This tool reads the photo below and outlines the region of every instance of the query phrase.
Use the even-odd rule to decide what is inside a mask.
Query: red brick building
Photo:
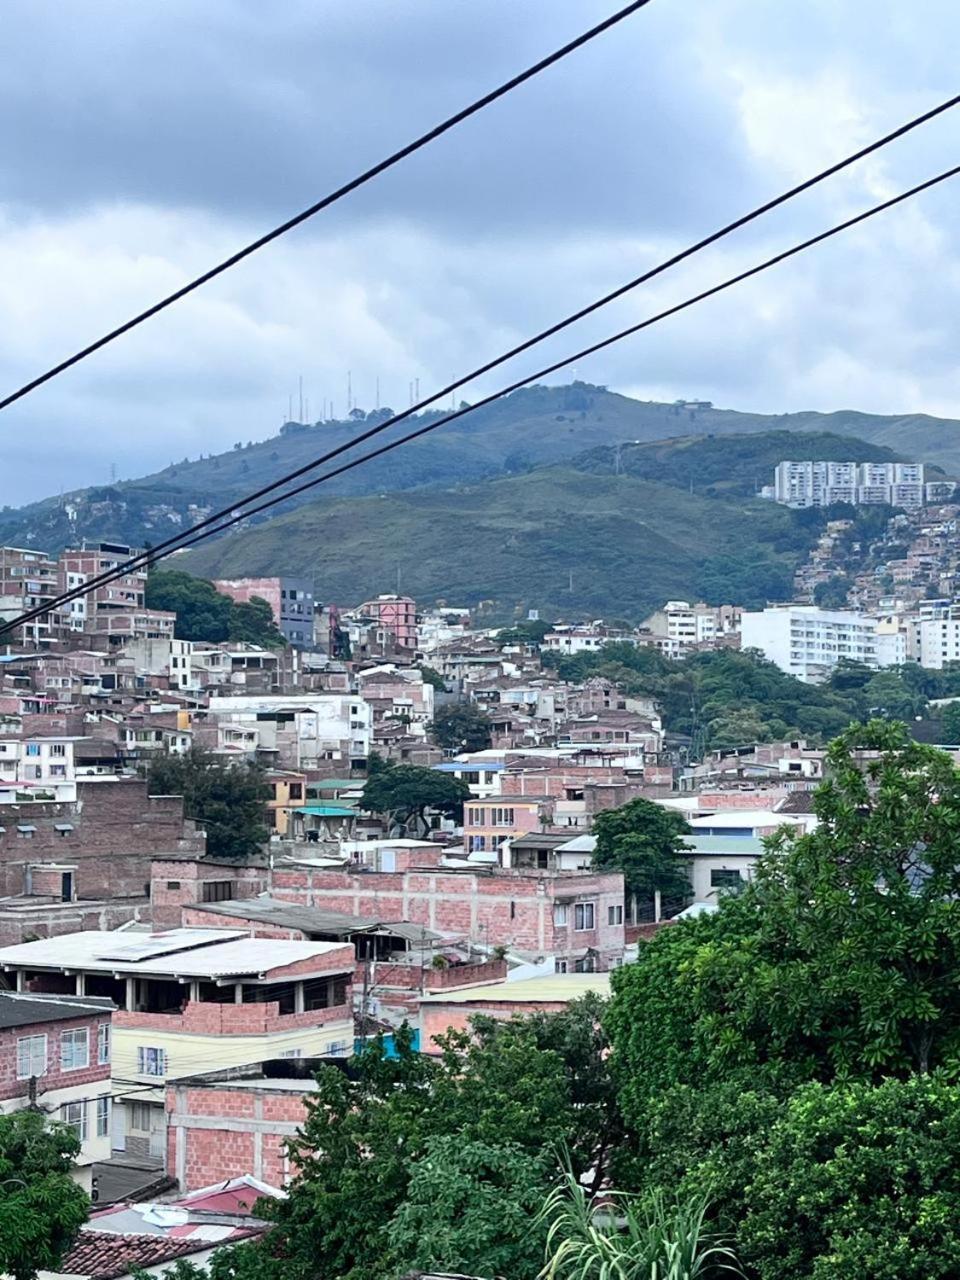
[[[108,998],[49,996],[4,991],[0,993],[0,1111],[5,1115],[32,1105],[38,1107],[52,1119],[72,1126],[81,1142],[76,1179],[89,1190],[91,1163],[109,1158],[111,1149],[111,1022],[115,1004]]]

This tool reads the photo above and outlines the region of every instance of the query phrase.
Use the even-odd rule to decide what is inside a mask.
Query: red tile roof
[[[97,1280],[112,1280],[126,1275],[134,1269],[156,1265],[215,1247],[218,1242],[194,1238],[176,1238],[147,1234],[119,1234],[84,1229],[58,1268],[61,1273],[89,1276]],[[230,1244],[246,1237],[258,1234],[255,1230],[238,1229],[230,1239]]]

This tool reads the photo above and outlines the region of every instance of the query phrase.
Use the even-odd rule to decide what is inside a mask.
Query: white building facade
[[[783,461],[776,467],[772,497],[776,502],[793,507],[828,506],[839,502],[854,505],[887,504],[908,509],[922,507],[925,499],[925,477],[923,463],[898,463],[806,461]]]
[[[812,605],[770,606],[762,611],[743,613],[741,623],[742,649],[756,649],[785,672],[807,682],[815,682],[827,678],[835,666],[844,658],[878,669],[877,619],[847,610],[824,610]]]

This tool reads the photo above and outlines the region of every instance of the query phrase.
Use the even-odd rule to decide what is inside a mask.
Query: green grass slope
[[[401,587],[424,604],[438,600],[487,606],[487,616],[501,621],[538,607],[545,616],[605,617],[638,620],[667,598],[692,598],[736,560],[747,591],[765,578],[789,586],[790,573],[810,531],[799,533],[794,514],[771,503],[702,497],[628,476],[597,475],[564,467],[549,467],[521,476],[491,480],[452,491],[424,490],[353,499],[324,499],[174,558],[173,566],[209,577],[285,572],[314,575],[319,598],[349,605],[395,586],[399,569]]]
[[[786,431],[854,436],[907,457],[938,464],[960,475],[960,422],[913,415],[884,417],[853,412],[766,415],[638,401],[586,384],[527,388],[332,482],[328,491],[348,496],[479,481],[565,461],[587,451],[631,441],[646,442],[688,436],[729,436]],[[368,425],[365,421],[287,427],[279,435],[257,444],[243,444],[219,455],[175,462],[159,473],[105,487],[87,489],[0,513],[0,544],[31,545],[54,551],[83,537],[155,542],[192,522],[189,507],[224,506],[356,436]],[[379,439],[384,441],[426,421],[429,415],[421,415],[416,423],[406,422]]]

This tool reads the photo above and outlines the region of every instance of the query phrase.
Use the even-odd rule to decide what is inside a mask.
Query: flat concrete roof
[[[610,973],[585,973],[581,974],[557,974],[541,977],[494,983],[427,995],[421,998],[421,1004],[467,1004],[475,1002],[497,1002],[520,1005],[544,1002],[561,1002],[573,1000],[592,992],[605,997],[610,995]]]

